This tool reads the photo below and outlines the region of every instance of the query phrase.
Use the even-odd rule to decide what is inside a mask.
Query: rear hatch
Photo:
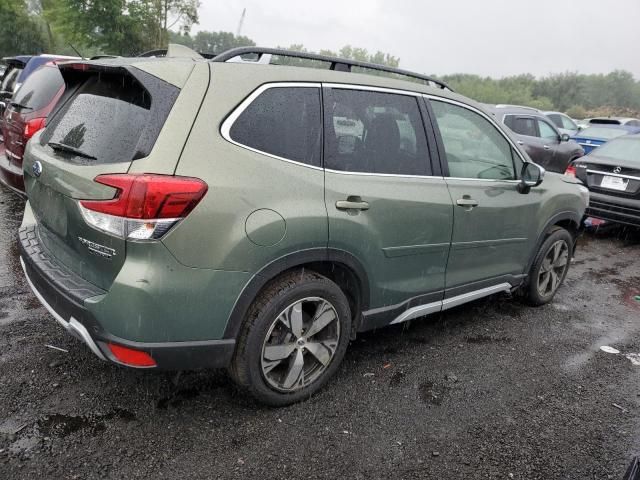
[[[105,200],[115,198],[118,189],[93,181],[98,175],[126,173],[133,163],[149,155],[180,91],[177,87],[141,70],[131,66],[94,63],[73,63],[59,66],[66,84],[65,92],[50,117],[46,129],[32,139],[26,151],[24,163],[25,186],[31,208],[38,223],[38,231],[41,242],[55,257],[86,280],[103,289],[109,288],[124,262],[126,242],[123,238],[105,232],[88,224],[83,216],[78,200]]]
[[[12,98],[8,105],[4,120],[3,129],[5,140],[6,154],[10,162],[21,168],[26,141],[42,127],[46,118],[54,103],[62,92],[64,87],[64,81],[56,65],[41,67],[30,76]]]
[[[640,157],[637,161],[637,165],[631,163],[627,161],[622,161],[604,157],[596,156],[595,151],[594,154],[581,158],[577,163],[581,167],[576,169],[576,175],[591,191],[611,196],[629,199],[640,200]]]

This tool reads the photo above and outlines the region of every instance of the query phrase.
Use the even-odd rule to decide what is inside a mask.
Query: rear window
[[[606,143],[597,149],[595,153],[599,156],[607,157],[615,160],[628,161],[640,165],[640,137],[624,137]]]
[[[590,124],[603,124],[616,125],[620,125],[621,123],[620,121],[615,119],[601,118],[594,118],[589,121]]]
[[[46,107],[53,99],[58,92],[64,85],[63,79],[57,67],[52,67],[42,67],[37,70],[30,76],[16,93],[12,101],[12,104],[33,110],[39,110]]]
[[[22,72],[22,68],[13,68],[9,67],[9,69],[5,72],[0,89],[1,92],[8,92],[12,93],[18,76]]]
[[[57,144],[55,154],[69,161],[84,164],[101,164],[131,161],[148,155],[180,90],[143,72],[136,74],[149,83],[159,100],[152,103],[152,94],[135,78],[128,74],[115,74],[102,72],[98,75],[93,74],[82,78],[80,84],[68,88],[74,92],[64,100],[64,105],[54,115],[41,138],[41,144]],[[64,147],[70,147],[67,151]]]
[[[610,128],[594,127],[589,127],[581,132],[579,135],[580,137],[608,139],[615,138],[629,133],[623,129]]]

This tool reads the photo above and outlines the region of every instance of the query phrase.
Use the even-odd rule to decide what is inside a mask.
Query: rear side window
[[[39,110],[47,107],[56,95],[64,85],[63,78],[57,67],[45,66],[38,69],[30,76],[16,93],[11,103],[15,105],[19,108],[22,107],[31,110]]]
[[[318,87],[273,87],[262,92],[238,117],[229,130],[229,136],[235,142],[255,150],[282,158],[316,166],[321,166],[321,126],[320,91]]]
[[[16,81],[19,75],[23,70],[19,68],[8,67],[9,69],[5,72],[0,89],[1,92],[8,92],[12,93],[15,86]]]
[[[325,139],[325,167],[334,170],[368,173],[411,175],[431,175],[431,170],[426,137],[417,99],[412,96],[348,89],[325,89],[324,97]]]
[[[506,115],[504,119],[504,123],[514,132],[521,135],[536,137],[538,136],[535,119],[531,117],[518,116],[514,115]]]
[[[85,164],[100,164],[126,162],[147,156],[150,152],[179,92],[177,88],[143,72],[136,73],[152,91],[146,88],[132,75],[102,72],[82,77],[78,85],[70,80],[73,93],[64,99],[64,104],[55,114],[41,137],[41,143],[69,147],[69,151],[59,148],[55,149],[56,154],[69,161]],[[75,149],[79,154],[74,156],[71,149]]]

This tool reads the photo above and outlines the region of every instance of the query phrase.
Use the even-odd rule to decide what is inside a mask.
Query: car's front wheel
[[[252,305],[239,339],[230,372],[237,384],[263,403],[274,406],[287,405],[307,398],[322,387],[335,372],[343,358],[349,341],[351,325],[351,315],[348,300],[339,287],[329,279],[313,272],[296,271],[286,274],[275,280],[261,292]]]
[[[551,301],[565,278],[568,271],[573,251],[574,240],[571,234],[565,229],[558,227],[544,241],[531,268],[529,279],[525,293],[527,301],[534,306],[542,305]]]

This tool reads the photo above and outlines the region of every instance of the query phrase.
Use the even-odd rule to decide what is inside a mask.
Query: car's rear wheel
[[[572,236],[567,230],[558,227],[546,238],[541,247],[532,266],[525,293],[527,301],[532,305],[537,306],[545,304],[551,301],[565,278],[568,271],[573,250],[574,240]]]
[[[262,402],[274,406],[287,405],[307,398],[321,388],[335,372],[343,358],[348,344],[351,325],[351,315],[347,298],[338,286],[327,278],[312,272],[297,271],[285,275],[275,280],[261,292],[254,302],[241,332],[230,370],[231,375],[238,385]]]

